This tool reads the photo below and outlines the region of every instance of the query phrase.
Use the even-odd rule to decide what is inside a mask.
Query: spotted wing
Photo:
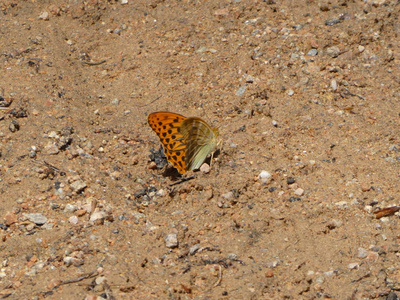
[[[148,122],[150,126],[156,133],[160,139],[161,143],[163,144],[164,152],[169,162],[177,169],[180,174],[184,174],[186,171],[186,145],[183,136],[179,131],[182,122],[187,118],[181,115],[169,112],[157,112],[151,113],[148,117]]]
[[[186,142],[186,159],[185,161],[187,170],[191,170],[198,169],[202,164],[208,155],[214,151],[217,145],[217,141],[218,131],[210,127],[206,122],[199,118],[193,117],[183,120],[179,130],[183,137]]]

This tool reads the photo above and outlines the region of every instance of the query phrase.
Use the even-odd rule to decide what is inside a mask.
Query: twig
[[[374,212],[376,218],[379,219],[383,217],[389,216],[393,215],[400,210],[400,206],[391,206],[393,207],[389,207],[381,209],[380,209]]]
[[[76,283],[83,280],[90,278],[92,278],[98,275],[98,272],[96,271],[94,271],[90,273],[77,278],[63,281],[59,284],[52,288],[55,289],[59,287],[59,286],[74,283]]]
[[[184,178],[180,179],[180,180],[173,183],[168,186],[172,186],[177,185],[190,180],[195,178],[195,176],[194,175]]]
[[[81,281],[90,278],[96,277],[98,275],[98,271],[94,271],[87,274],[74,279],[73,279],[62,281],[58,284],[56,285],[50,290],[43,292],[39,292],[39,294],[44,295],[50,295],[53,293],[52,291],[57,289],[58,288],[63,285],[80,282]]]
[[[149,105],[155,102],[161,98],[161,96],[159,96],[157,97],[148,103],[141,105],[134,105],[132,106],[140,107],[144,107]]]
[[[219,284],[220,286],[220,284],[222,280],[222,266],[220,265],[218,265],[219,269],[219,274],[217,282],[213,285],[213,287],[217,287]]]
[[[45,161],[43,161],[46,166],[55,172],[59,173],[62,177],[63,176],[67,174],[63,171],[62,171],[58,168]]]
[[[86,64],[90,66],[93,66],[102,64],[106,62],[106,60],[102,60],[98,62],[92,62],[82,61],[83,64]]]

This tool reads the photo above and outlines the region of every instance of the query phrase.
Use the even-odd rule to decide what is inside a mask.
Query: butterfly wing
[[[155,131],[163,145],[164,152],[169,162],[177,169],[180,174],[184,174],[187,170],[186,165],[186,146],[185,141],[182,135],[179,130],[180,129],[182,122],[187,118],[181,115],[169,112],[157,112],[151,113],[148,117],[148,122],[151,128]]]
[[[187,170],[191,170],[198,169],[202,164],[208,155],[214,151],[217,145],[217,141],[218,131],[210,127],[206,122],[199,118],[193,117],[183,120],[179,130],[183,137],[186,142],[186,159],[185,161]]]

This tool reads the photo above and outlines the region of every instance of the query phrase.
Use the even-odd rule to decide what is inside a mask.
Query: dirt
[[[0,4],[0,62],[1,68],[0,155],[0,297],[10,299],[370,299],[395,299],[400,287],[399,205],[400,37],[400,6],[397,0],[334,1],[141,1],[59,1],[3,0]],[[159,170],[149,156],[160,149],[160,141],[147,123],[147,115],[157,111],[170,111],[184,115],[200,117],[219,131],[223,144],[212,160],[210,172],[192,171],[180,177],[170,164]]]

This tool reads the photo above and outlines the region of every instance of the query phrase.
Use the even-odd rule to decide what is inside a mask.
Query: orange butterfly
[[[214,153],[220,142],[217,138],[219,134],[217,129],[210,127],[206,122],[199,118],[195,117],[191,117],[187,118],[181,115],[169,112],[155,112],[148,115],[148,122],[151,128],[155,131],[163,145],[164,152],[169,162],[177,169],[181,175],[191,170],[198,169],[210,153]]]

